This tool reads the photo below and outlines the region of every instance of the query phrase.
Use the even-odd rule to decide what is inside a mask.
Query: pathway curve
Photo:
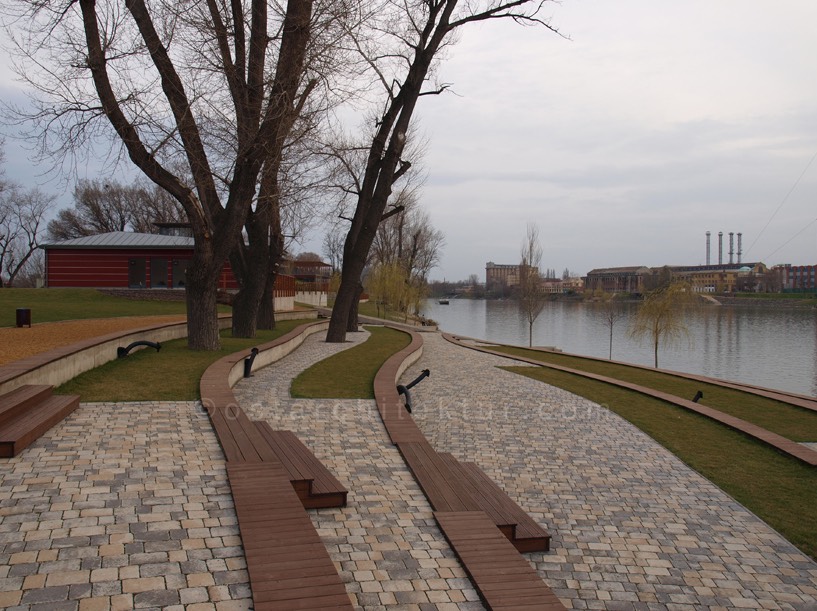
[[[475,462],[553,535],[550,553],[528,555],[547,582],[569,607],[599,609],[817,609],[817,565],[747,510],[626,421],[602,407],[565,391],[495,368],[517,362],[451,345],[438,334],[425,334],[424,356],[402,376],[403,384],[428,367],[432,375],[412,390],[415,420],[437,450],[452,452],[458,459]]]
[[[290,381],[301,371],[318,360],[365,340],[368,333],[347,334],[347,344],[325,344],[322,333],[310,337],[291,355],[255,373],[249,381],[243,380],[233,388],[236,398],[250,418],[267,420],[275,428],[292,430],[349,490],[347,508],[310,510],[310,516],[336,564],[349,592],[361,609],[375,610],[393,607],[409,610],[433,609],[463,611],[483,609],[478,596],[437,526],[428,502],[387,435],[373,400],[291,399],[289,393]]]

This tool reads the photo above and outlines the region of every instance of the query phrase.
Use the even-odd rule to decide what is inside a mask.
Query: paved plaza
[[[597,609],[817,609],[817,566],[749,512],[626,422],[604,408],[558,389],[496,368],[514,362],[451,345],[437,333],[424,333],[425,355],[403,375],[403,384],[428,367],[432,375],[412,390],[415,419],[435,448],[476,463],[553,535],[551,552],[526,555],[567,607]],[[111,609],[150,608],[227,610],[251,608],[250,592],[222,453],[206,416],[195,403],[85,404],[19,456],[0,464],[0,607],[19,609]],[[355,602],[362,609],[483,609],[478,597],[435,523],[427,501],[386,434],[373,401],[290,399],[288,389],[292,377],[316,360],[366,339],[367,333],[355,333],[344,345],[326,344],[316,334],[292,355],[239,383],[234,392],[249,416],[295,432],[349,490],[348,507],[309,512]]]

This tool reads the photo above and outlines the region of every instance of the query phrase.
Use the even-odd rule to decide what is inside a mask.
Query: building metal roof
[[[633,266],[629,267],[600,268],[592,269],[587,275],[618,274],[636,274],[650,269],[644,266]]]
[[[110,232],[41,245],[41,248],[46,249],[192,249],[194,245],[194,239],[190,237],[128,232]]]

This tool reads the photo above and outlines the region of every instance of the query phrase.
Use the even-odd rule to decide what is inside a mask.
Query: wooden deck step
[[[549,587],[545,584],[530,564],[498,530],[491,519],[482,511],[467,512],[434,512],[434,516],[447,540],[460,559],[486,606],[495,611],[505,610],[526,611],[561,611],[566,609]]]
[[[40,402],[15,416],[0,426],[0,457],[6,458],[15,456],[77,408],[79,404],[79,396],[73,395],[53,395]]]
[[[406,463],[435,511],[453,512],[478,510],[480,508],[459,475],[452,470],[448,462],[443,459],[440,454],[435,451],[427,441],[398,443],[397,446]]]
[[[53,386],[47,385],[24,385],[0,396],[0,426],[21,413],[26,411],[31,407],[45,400],[52,395]]]
[[[290,482],[288,473],[280,463],[274,462],[253,463],[227,462],[227,469],[246,558],[255,609],[259,611],[310,609],[326,609],[351,610],[353,606],[334,564]]]
[[[291,430],[274,430],[266,421],[256,421],[256,426],[276,454],[283,467],[287,470],[290,481],[303,504],[304,508],[345,507],[348,492],[338,479],[322,464]]]
[[[442,459],[462,482],[476,502],[478,506],[494,523],[520,552],[549,551],[550,543],[550,534],[534,520],[515,502],[488,476],[474,463],[458,461],[454,456],[448,453],[439,453]]]
[[[265,462],[269,461],[277,462],[278,458],[255,424],[239,406],[233,404],[225,407],[217,406],[208,408],[210,419],[226,458],[228,462]]]

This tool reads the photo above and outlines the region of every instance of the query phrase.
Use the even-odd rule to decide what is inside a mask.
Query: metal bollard
[[[160,343],[143,340],[141,341],[136,341],[127,346],[126,348],[120,347],[117,348],[117,357],[122,358],[127,357],[129,351],[135,347],[140,346],[144,346],[148,347],[155,348],[157,352],[160,351],[161,347]]]
[[[244,373],[243,377],[247,378],[251,377],[251,373],[253,362],[259,351],[257,347],[251,349],[251,354],[244,359]]]
[[[430,376],[430,370],[425,368],[415,380],[406,385],[398,385],[397,388],[398,395],[405,395],[405,404],[406,410],[410,413],[412,413],[412,402],[409,390],[426,377]]]

